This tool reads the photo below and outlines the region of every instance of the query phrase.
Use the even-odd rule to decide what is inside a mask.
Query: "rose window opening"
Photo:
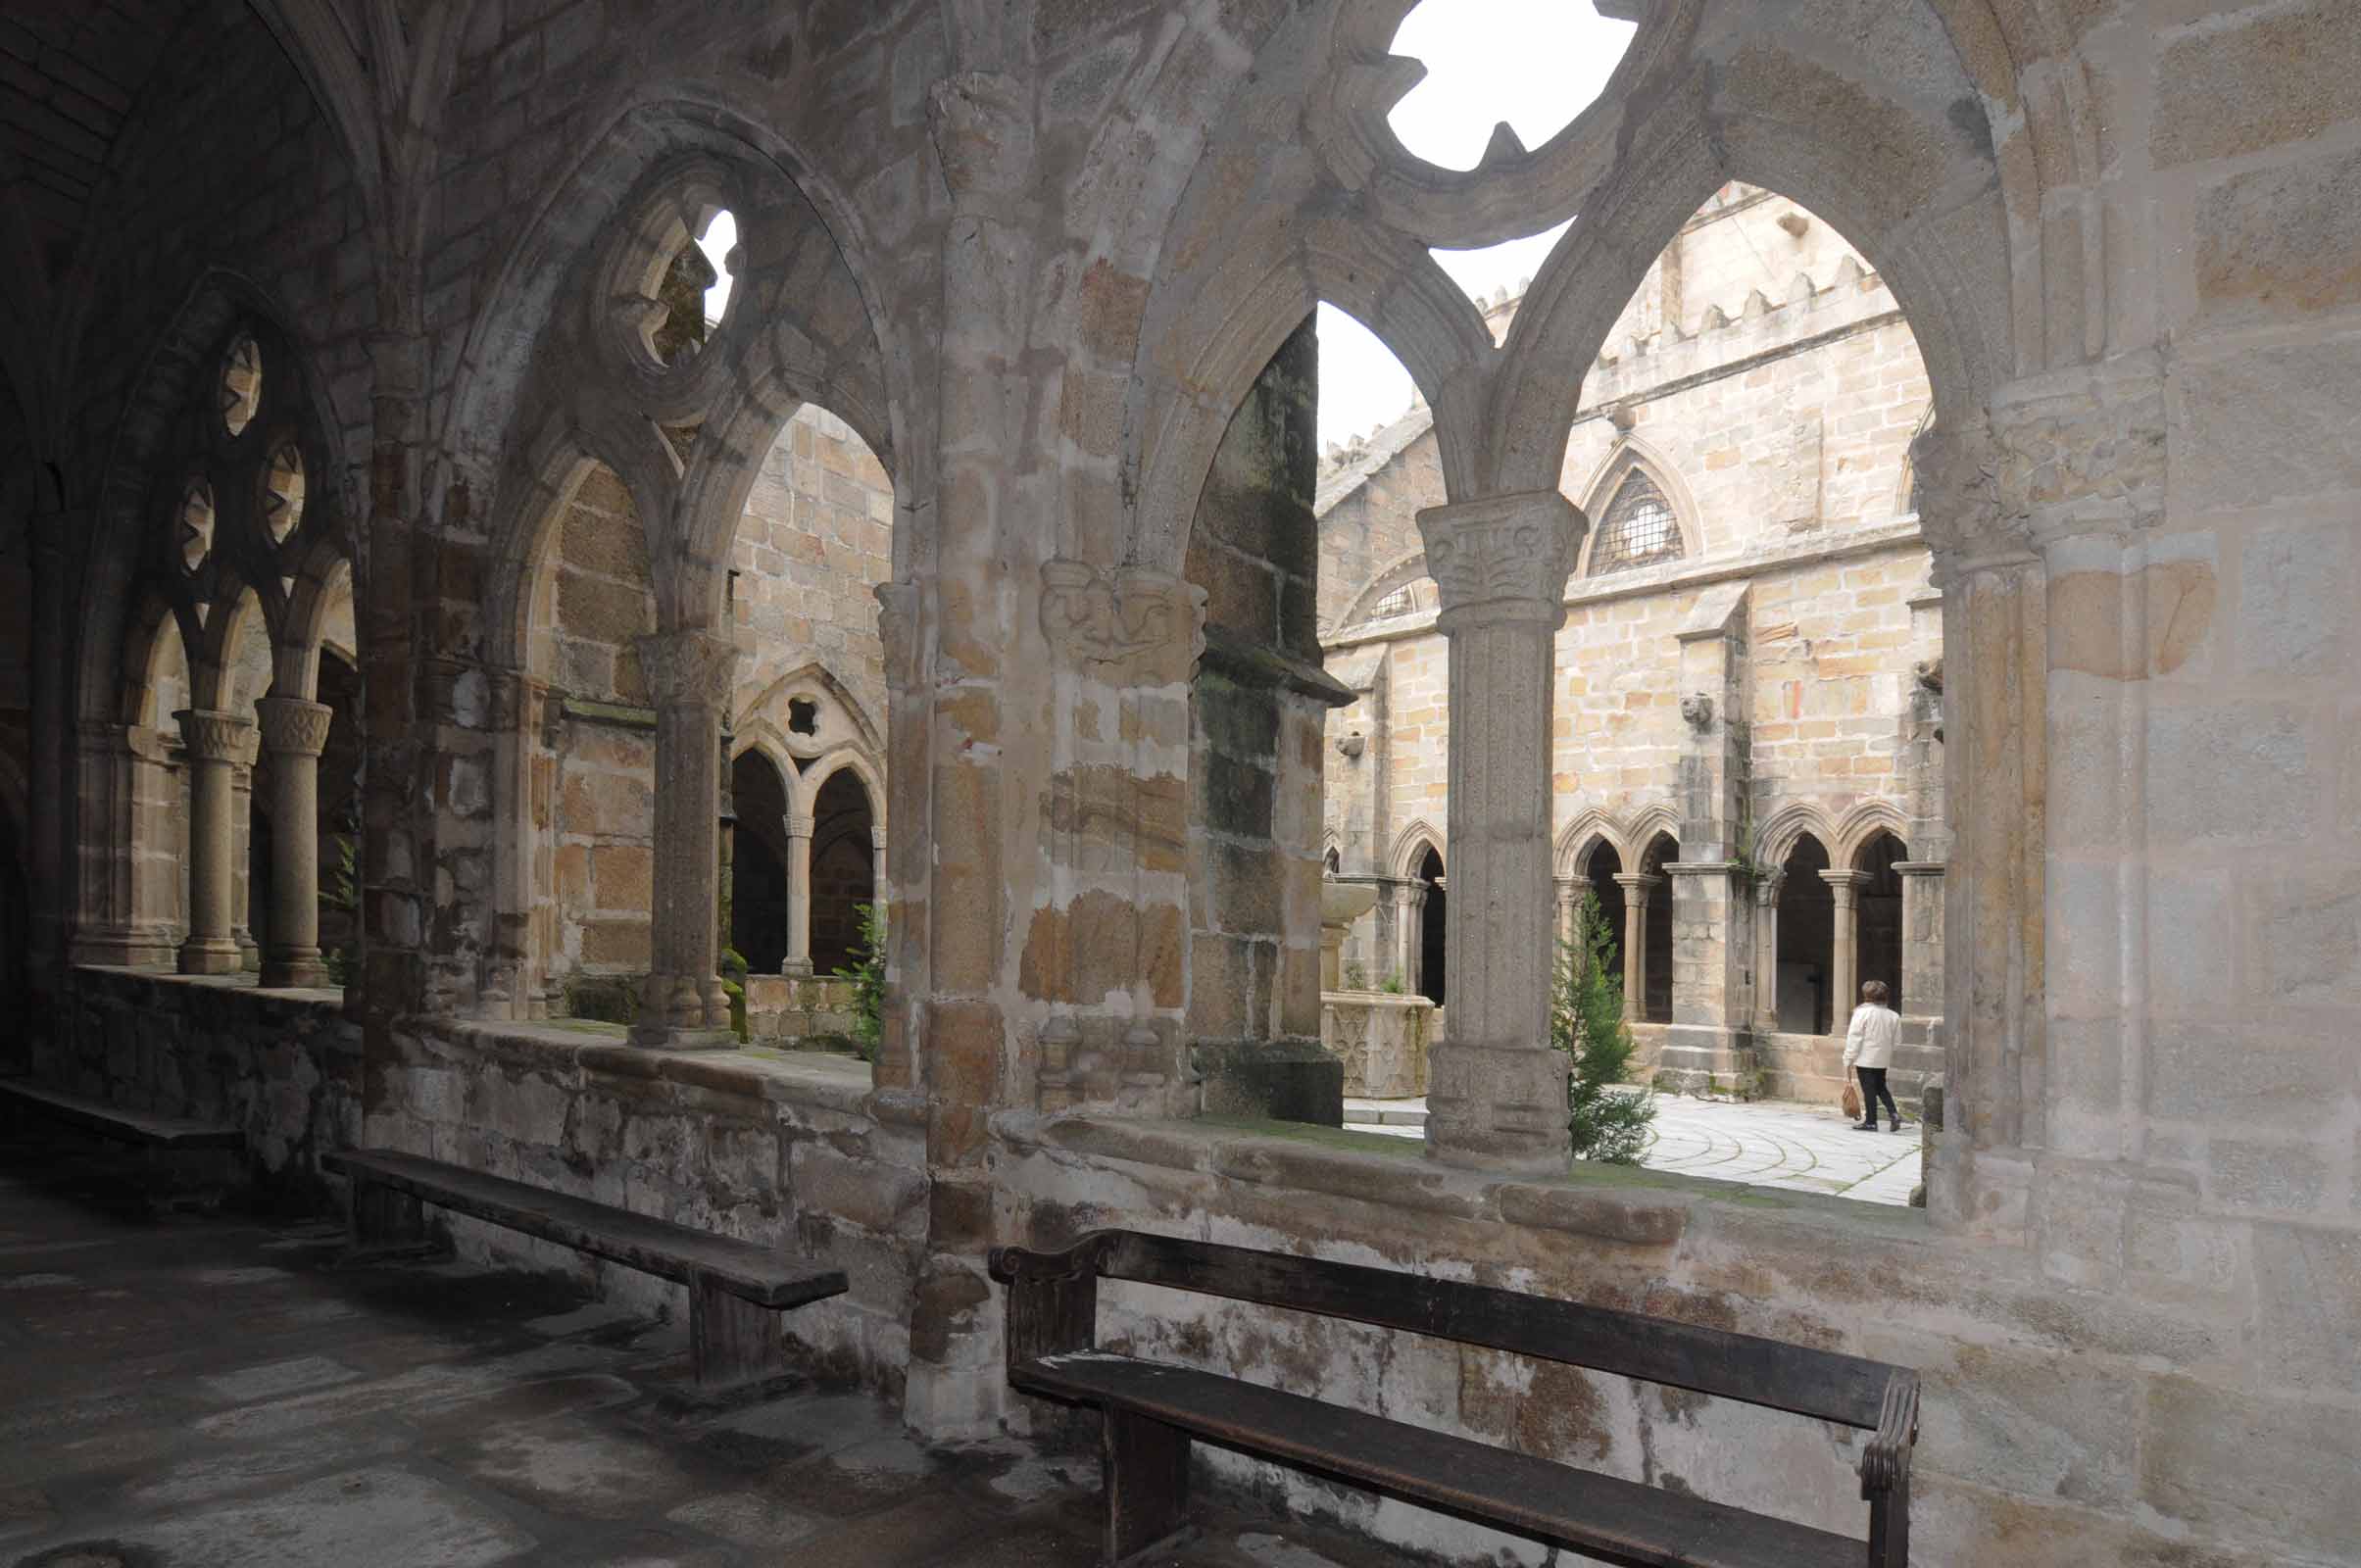
[[[231,439],[241,436],[253,421],[261,407],[263,368],[260,347],[250,333],[240,333],[225,354],[220,370],[219,407],[223,427]]]
[[[283,544],[300,524],[305,504],[305,476],[300,450],[290,440],[274,450],[265,470],[261,502],[264,521],[272,544]]]
[[[175,515],[175,540],[184,568],[192,574],[202,565],[212,549],[216,519],[216,514],[211,489],[204,479],[192,476],[185,484]]]
[[[693,360],[723,322],[744,262],[734,214],[726,208],[713,208],[692,228],[684,224],[684,233],[668,259],[654,294],[662,318],[650,330],[649,345],[656,358],[668,368]]]

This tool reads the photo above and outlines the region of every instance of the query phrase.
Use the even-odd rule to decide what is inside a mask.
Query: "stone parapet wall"
[[[1752,1191],[1738,1199],[1702,1180],[1580,1168],[1566,1181],[1511,1181],[1440,1167],[1398,1140],[1299,1129],[1284,1137],[1182,1123],[1124,1123],[1000,1116],[1011,1242],[1058,1248],[1104,1219],[1221,1242],[1465,1279],[1892,1360],[1920,1370],[1926,1389],[1914,1472],[1912,1562],[1920,1568],[2085,1568],[2097,1563],[2198,1563],[2218,1568],[2348,1563],[2357,1529],[2349,1478],[2361,1464],[2361,1397],[2300,1351],[2352,1360],[2321,1337],[2337,1309],[2302,1289],[2287,1260],[2326,1254],[2283,1226],[2237,1226],[2254,1248],[2229,1247],[2210,1280],[2157,1276],[2154,1247],[2122,1253],[2115,1273],[2078,1285],[2051,1275],[2033,1252],[1939,1232],[1916,1210],[1883,1211],[1826,1197]],[[1861,1538],[1857,1437],[1763,1411],[1482,1350],[1141,1286],[1105,1285],[1100,1296],[1100,1345],[1213,1369]],[[1253,1467],[1254,1483],[1283,1490],[1291,1511],[1328,1515],[1459,1561],[1540,1561],[1531,1545],[1282,1469]],[[2131,1194],[2136,1235],[2157,1237],[2189,1223],[2194,1193]],[[1211,1464],[1244,1479],[1239,1462],[1213,1454]]]
[[[842,1054],[777,1051],[658,1052],[632,1047],[614,1029],[434,1020],[395,1028],[388,1058],[373,1065],[365,1140],[716,1233],[799,1252],[848,1272],[850,1293],[798,1309],[782,1319],[792,1344],[826,1368],[897,1394],[909,1360],[910,1303],[924,1244],[928,1188],[920,1130],[876,1115],[869,1065]],[[453,1218],[450,1228],[462,1254],[484,1261],[573,1274],[614,1303],[680,1316],[685,1288],[484,1224]]]
[[[850,1040],[854,1026],[854,987],[851,982],[827,978],[803,978],[750,973],[745,980],[748,1022],[754,1042],[802,1042],[824,1036]]]
[[[346,1016],[341,992],[311,990],[258,990],[247,976],[199,977],[150,971],[83,966],[74,969],[64,1029],[34,1040],[28,1064],[35,1081],[120,1107],[234,1125],[245,1134],[250,1174],[257,1184],[294,1198],[318,1200],[328,1190],[316,1162],[321,1152],[355,1144],[362,1121],[363,1056],[361,1029]]]
[[[1322,1046],[1344,1063],[1343,1093],[1351,1098],[1404,1099],[1423,1097],[1429,1089],[1428,1057],[1440,1013],[1427,998],[1364,992],[1326,992],[1322,994]]]

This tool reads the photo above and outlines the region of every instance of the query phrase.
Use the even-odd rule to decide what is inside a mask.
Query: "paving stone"
[[[446,1486],[395,1468],[349,1472],[302,1485],[267,1501],[184,1517],[139,1531],[130,1538],[159,1548],[176,1568],[469,1568],[496,1563],[533,1545],[533,1538],[497,1512]]]

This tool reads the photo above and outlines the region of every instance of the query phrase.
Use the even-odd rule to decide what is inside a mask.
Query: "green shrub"
[[[856,906],[861,934],[852,954],[853,964],[835,969],[833,977],[851,983],[853,990],[853,1035],[861,1059],[875,1062],[882,1038],[886,978],[887,926],[883,908],[866,903]]]
[[[732,1030],[741,1045],[751,1041],[751,1031],[746,999],[745,982],[750,969],[747,960],[733,947],[725,946],[721,954],[718,967],[724,993],[728,1000]]]
[[[1403,978],[1399,969],[1388,973],[1377,988],[1382,994],[1401,995],[1405,993],[1405,987]]]
[[[1638,1164],[1655,1109],[1651,1095],[1612,1087],[1623,1084],[1635,1047],[1624,1017],[1622,984],[1612,961],[1614,937],[1593,895],[1586,891],[1576,911],[1575,941],[1560,944],[1551,1012],[1552,1044],[1570,1057],[1568,1092],[1569,1128],[1574,1157],[1618,1164]]]

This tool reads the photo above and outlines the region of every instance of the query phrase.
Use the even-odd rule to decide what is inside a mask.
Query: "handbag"
[[[1863,1112],[1863,1102],[1857,1082],[1848,1076],[1845,1084],[1841,1098],[1841,1109],[1848,1119],[1858,1120]]]

